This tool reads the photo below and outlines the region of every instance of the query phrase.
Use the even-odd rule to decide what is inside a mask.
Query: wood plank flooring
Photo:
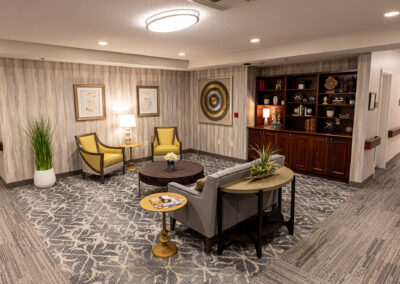
[[[312,283],[316,282],[321,283],[400,283],[400,159],[398,158],[388,166],[387,170],[381,172],[379,176],[365,187],[356,192],[348,201],[328,218],[313,232],[300,241],[297,245],[284,254],[280,260],[272,264],[257,280],[261,283]]]
[[[58,267],[40,239],[37,232],[33,228],[7,190],[0,185],[0,283],[68,283],[64,275]]]

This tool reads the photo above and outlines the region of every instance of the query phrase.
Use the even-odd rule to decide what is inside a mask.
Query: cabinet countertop
[[[291,133],[309,135],[323,136],[330,137],[335,137],[346,138],[351,139],[352,137],[351,135],[341,134],[331,133],[311,132],[302,131],[283,129],[275,128],[264,126],[250,126],[252,127],[248,127],[248,129],[261,130],[271,131],[287,133]]]

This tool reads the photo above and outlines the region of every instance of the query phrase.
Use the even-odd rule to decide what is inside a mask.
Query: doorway
[[[388,129],[389,107],[390,98],[391,92],[392,78],[392,74],[381,69],[381,72],[379,98],[378,121],[377,126],[378,127],[377,132],[381,139],[381,145],[377,149],[375,153],[375,167],[383,169],[386,168],[387,156]]]

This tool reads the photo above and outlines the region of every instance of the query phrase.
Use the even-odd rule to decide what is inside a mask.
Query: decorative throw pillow
[[[206,177],[199,179],[196,181],[196,185],[195,185],[194,189],[200,192],[202,192],[203,188],[205,183]]]

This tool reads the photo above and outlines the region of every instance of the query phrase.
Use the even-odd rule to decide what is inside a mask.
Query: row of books
[[[315,131],[315,118],[308,118],[310,119],[306,119],[305,122],[305,130],[308,131]]]
[[[153,198],[150,199],[151,204],[153,205],[155,209],[165,209],[173,207],[180,205],[183,201],[185,199],[181,199],[176,197],[168,196],[167,194],[159,197]]]

